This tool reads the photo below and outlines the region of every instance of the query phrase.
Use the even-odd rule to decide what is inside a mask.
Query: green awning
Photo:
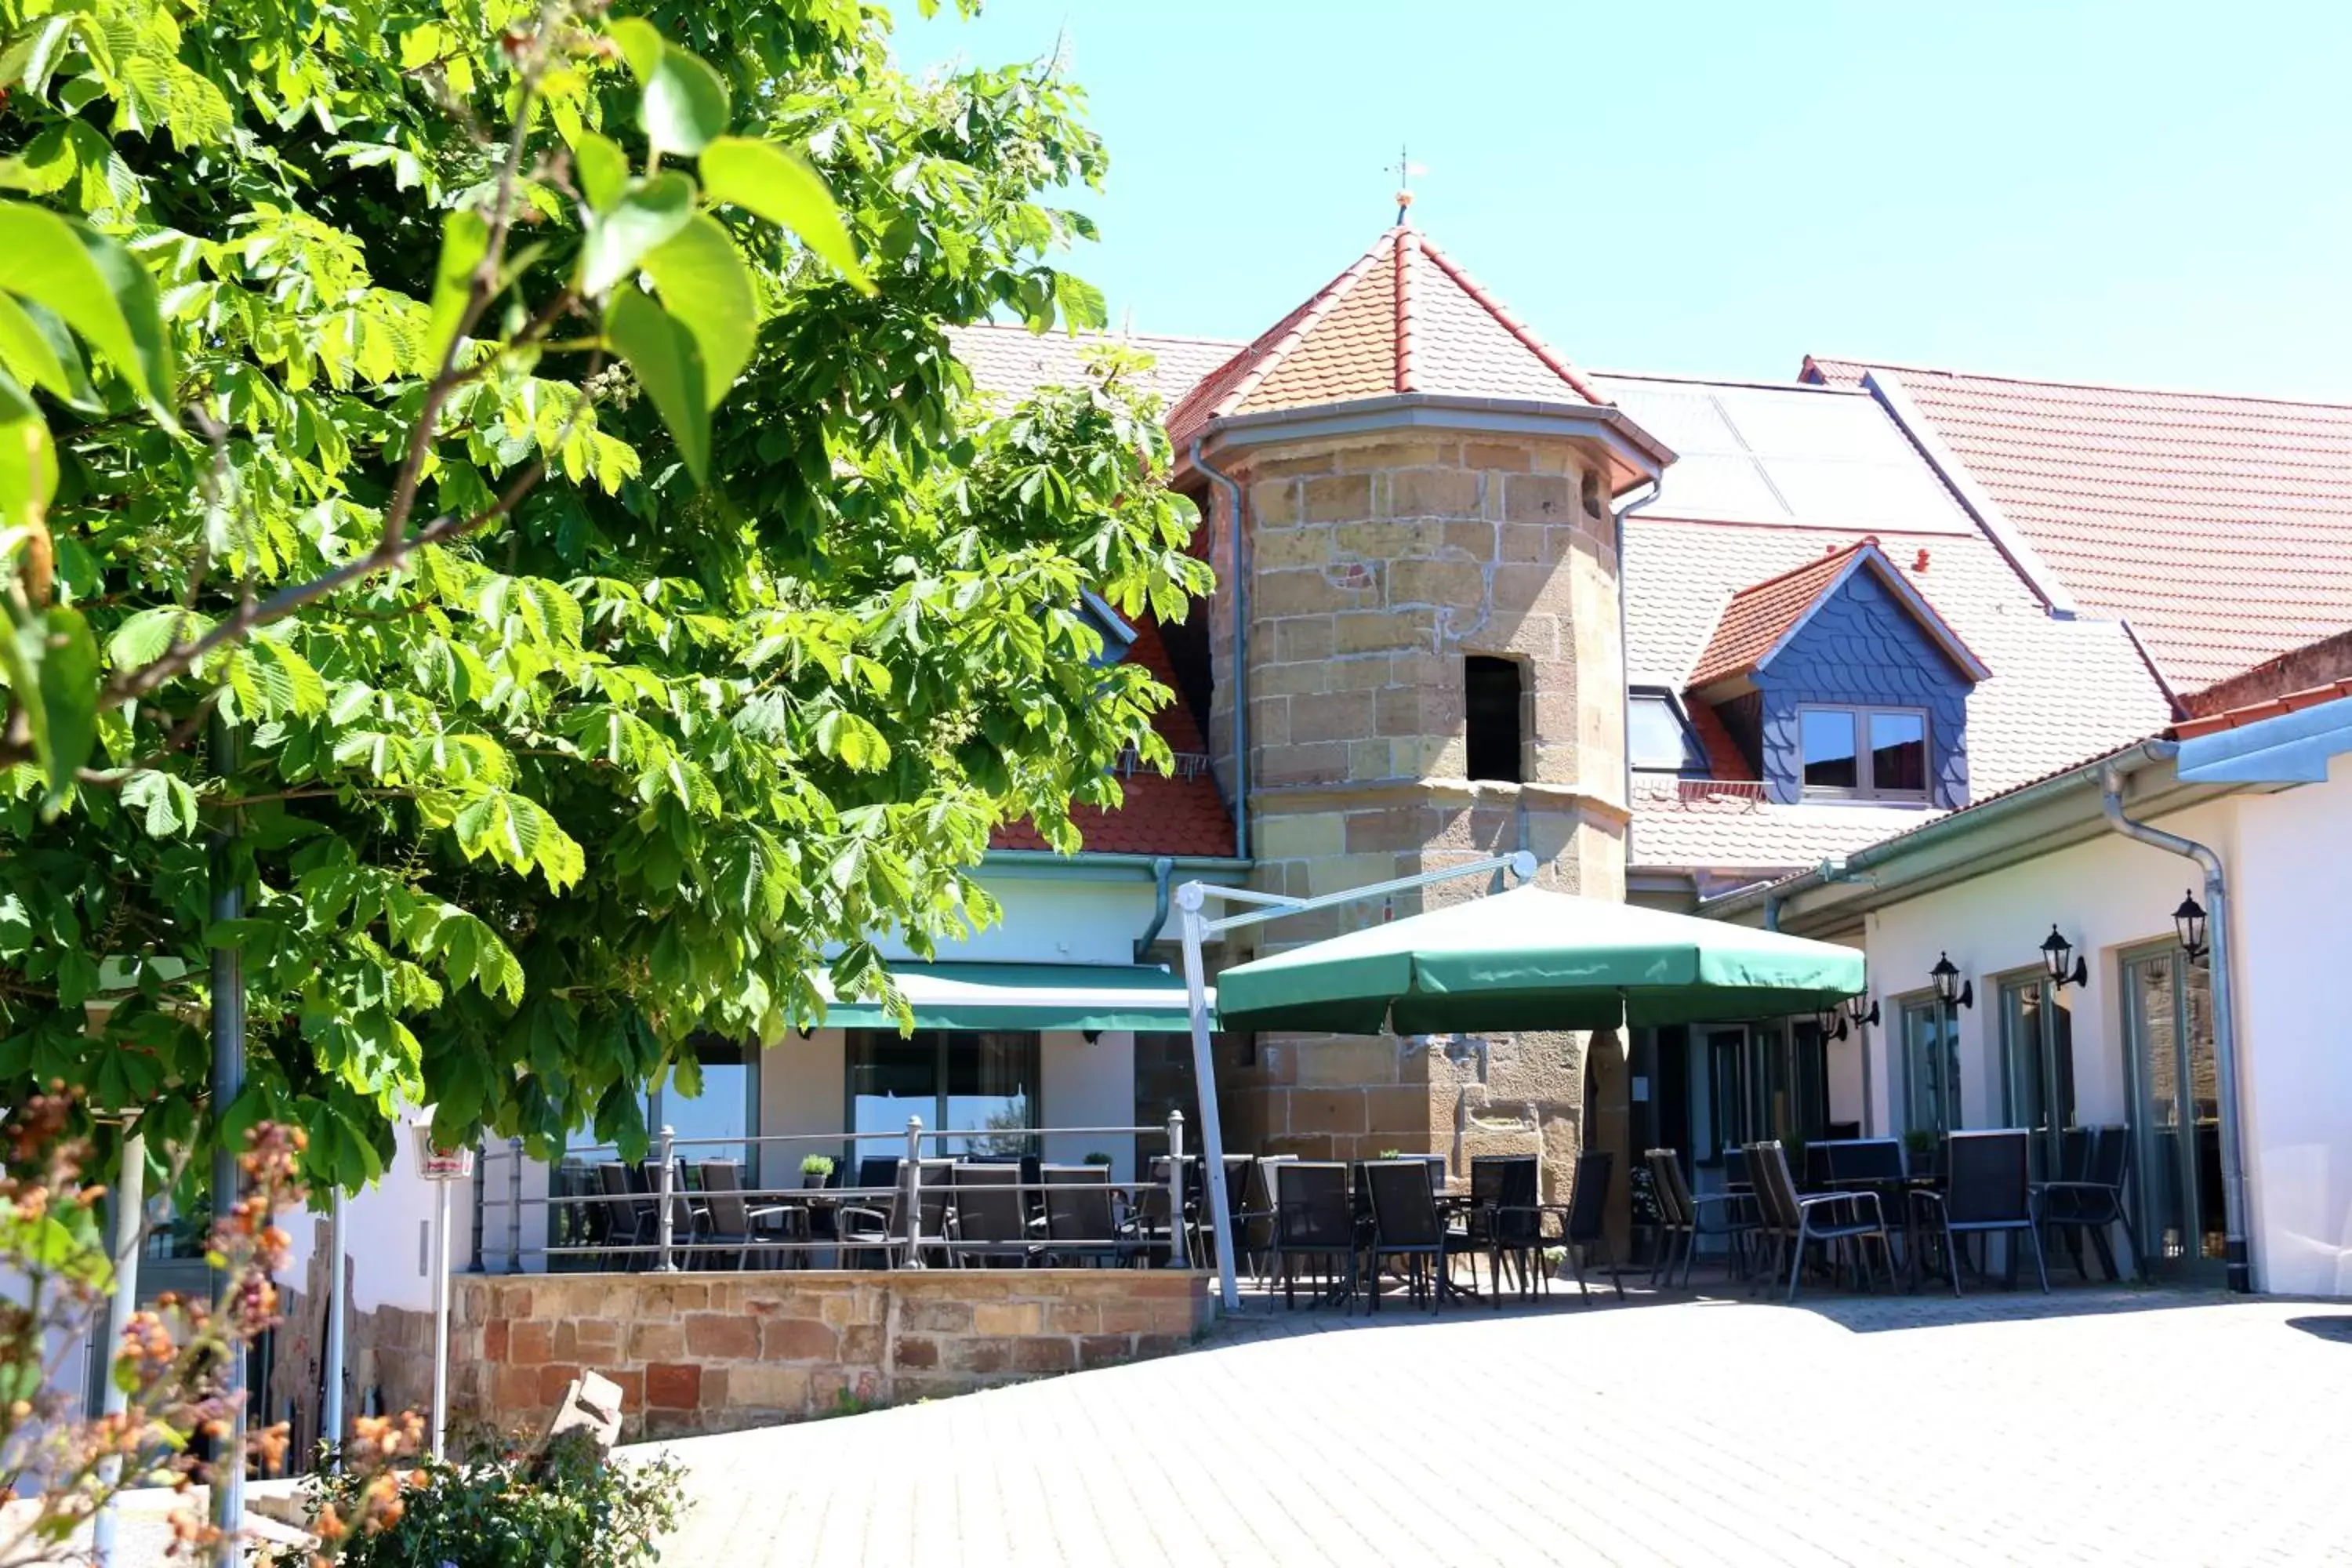
[[[1048,1030],[1181,1032],[1190,1026],[1184,980],[1155,966],[952,963],[899,963],[890,971],[910,1005],[917,1027],[944,1030]],[[829,1004],[825,1027],[896,1029],[898,1022],[878,1001]]]
[[[1412,1034],[1614,1027],[1774,1016],[1818,1010],[1865,989],[1864,955],[1854,949],[1670,912],[1524,887],[1349,933],[1226,970],[1218,978],[1218,1015],[1223,1028]]]

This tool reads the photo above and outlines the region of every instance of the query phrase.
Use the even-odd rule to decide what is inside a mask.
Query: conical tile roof
[[[1578,372],[1419,231],[1403,224],[1386,231],[1357,262],[1200,383],[1172,410],[1167,425],[1180,451],[1213,419],[1411,393],[1431,393],[1603,406],[1608,404]]]

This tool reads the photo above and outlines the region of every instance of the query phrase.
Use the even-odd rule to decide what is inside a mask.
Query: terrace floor
[[[2257,1564],[2352,1562],[2352,1500],[2341,1459],[2352,1447],[2352,1306],[2124,1289],[2062,1289],[2056,1293],[1802,1299],[1795,1308],[1687,1295],[1506,1310],[1453,1307],[1438,1319],[1385,1308],[1377,1319],[1251,1306],[1189,1353],[929,1403],[784,1427],[656,1444],[688,1465],[696,1506],[665,1561],[736,1565],[1381,1563]]]

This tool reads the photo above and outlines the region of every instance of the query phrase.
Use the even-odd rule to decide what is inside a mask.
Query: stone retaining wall
[[[453,1281],[452,1408],[507,1427],[544,1424],[572,1378],[590,1369],[621,1385],[630,1437],[703,1434],[838,1412],[849,1404],[877,1405],[957,1394],[996,1384],[1167,1352],[1183,1347],[1213,1315],[1213,1276],[1195,1272],[1096,1269],[943,1269],[882,1272],[801,1271],[673,1276],[646,1274],[467,1277]]]

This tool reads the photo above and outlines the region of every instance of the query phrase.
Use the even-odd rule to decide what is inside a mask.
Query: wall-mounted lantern
[[[1832,1005],[1816,1012],[1815,1021],[1823,1041],[1843,1039],[1847,1032],[1843,1012],[1836,1004]]]
[[[1962,979],[1960,971],[1950,961],[1947,952],[1939,952],[1939,960],[1930,972],[1938,1001],[1945,1005],[1973,1008],[1973,981]]]
[[[1875,1026],[1880,1023],[1880,1010],[1876,1001],[1864,994],[1849,999],[1846,1005],[1846,1016],[1856,1029],[1865,1025]]]
[[[2192,962],[2204,956],[2208,951],[2207,912],[2195,900],[2192,894],[2187,895],[2173,913],[2178,937],[2187,957]]]
[[[2087,959],[2075,956],[2072,945],[2060,933],[2054,922],[2050,935],[2041,945],[2048,974],[2053,985],[2062,988],[2069,984],[2086,985],[2088,979]]]

